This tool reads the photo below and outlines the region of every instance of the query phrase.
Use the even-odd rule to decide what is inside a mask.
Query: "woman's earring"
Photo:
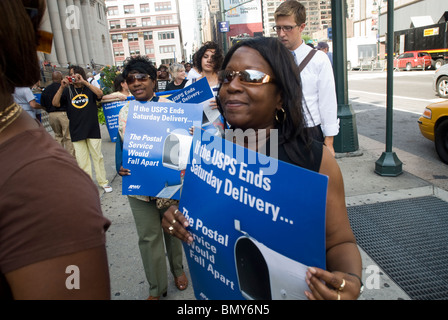
[[[277,109],[275,116],[276,121],[279,123],[281,123],[285,121],[286,119],[286,113],[284,109],[283,110],[283,106],[281,109]],[[279,111],[282,111],[283,115],[283,117],[282,121],[280,121],[278,115]]]

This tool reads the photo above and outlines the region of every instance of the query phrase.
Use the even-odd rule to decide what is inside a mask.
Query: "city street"
[[[393,105],[393,147],[410,153],[440,165],[440,161],[434,147],[434,143],[421,135],[417,122],[425,107],[431,103],[445,100],[438,97],[432,89],[432,79],[435,71],[414,71],[402,72],[394,72]],[[387,81],[387,72],[350,71],[348,75],[349,100],[356,115],[358,133],[385,144]]]
[[[445,283],[437,272],[430,271],[434,264],[447,265],[443,258],[431,259],[421,254],[428,253],[442,256],[446,237],[445,220],[439,217],[433,218],[432,210],[438,208],[443,214],[447,212],[448,190],[447,166],[438,159],[432,142],[422,137],[418,129],[417,120],[424,107],[437,98],[432,91],[431,86],[433,71],[425,72],[396,73],[393,149],[403,163],[403,173],[397,177],[382,177],[374,172],[375,162],[384,150],[386,113],[386,72],[350,72],[349,77],[349,88],[350,102],[356,114],[360,156],[339,158],[338,162],[343,175],[346,200],[354,231],[362,249],[364,290],[361,300],[396,300],[445,298],[442,287]],[[149,292],[138,250],[135,224],[126,196],[122,195],[121,177],[115,174],[114,147],[103,125],[103,148],[108,176],[115,191],[111,193],[101,195],[103,212],[113,222],[107,233],[107,246],[111,279],[111,292],[113,300],[145,300]],[[192,283],[186,291],[177,291],[170,273],[167,300],[181,300],[188,304],[195,299]],[[422,290],[432,289],[436,294],[424,296],[410,288],[408,278],[414,279],[421,276],[438,281],[422,280]],[[423,200],[438,201],[425,206]],[[184,267],[189,277],[189,268],[185,260]],[[370,208],[373,214],[370,218],[365,211]],[[382,223],[386,230],[377,229]],[[402,273],[407,277],[402,280]],[[394,205],[400,209],[393,210]],[[400,247],[405,242],[406,246]]]

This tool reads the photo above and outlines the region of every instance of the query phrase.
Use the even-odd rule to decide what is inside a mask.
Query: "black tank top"
[[[299,138],[296,139],[296,145],[300,153],[295,156],[293,161],[287,152],[285,144],[281,144],[278,149],[278,160],[280,160],[312,171],[319,172],[320,167],[322,159],[323,147],[323,143],[313,140],[312,141],[309,147]],[[266,149],[268,157],[270,154],[269,146],[270,144],[268,140]]]

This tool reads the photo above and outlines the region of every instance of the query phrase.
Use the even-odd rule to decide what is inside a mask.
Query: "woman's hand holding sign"
[[[337,271],[331,272],[315,267],[309,267],[306,276],[306,281],[311,291],[305,291],[306,296],[311,300],[356,300],[362,291],[363,287],[361,280],[359,280],[354,276],[347,273]]]
[[[178,209],[176,206],[170,206],[163,216],[162,221],[162,227],[165,232],[175,236],[176,237],[189,244],[193,242],[193,238],[190,232],[185,229],[189,226],[189,223],[182,213]]]

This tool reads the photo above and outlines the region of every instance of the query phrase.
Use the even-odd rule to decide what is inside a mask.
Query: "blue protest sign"
[[[199,123],[202,116],[202,106],[194,104],[163,103],[133,101],[129,102],[129,110],[124,138],[123,151],[123,167],[131,170],[131,176],[123,176],[122,185],[122,193],[129,195],[142,195],[166,198],[179,199],[183,178],[184,171],[189,157],[192,137],[188,130]]]
[[[190,244],[183,244],[188,263],[196,298],[216,300],[232,299],[307,299],[303,292],[308,289],[305,279],[307,266],[325,267],[325,212],[328,177],[254,152],[204,132],[195,131],[191,153],[191,164],[187,166],[179,208],[190,223],[189,231],[193,234],[194,242]]]
[[[204,114],[202,120],[202,128],[208,131],[212,134],[216,132],[217,128],[219,127],[223,129],[224,127],[222,116],[217,108],[213,109],[210,104],[211,101],[215,99],[213,92],[209,85],[208,80],[204,77],[181,90],[167,98],[173,102],[184,103],[202,103],[203,109]]]
[[[127,104],[130,101],[136,99],[133,97],[129,97],[125,100],[119,100],[102,102],[103,109],[107,127],[111,141],[115,142],[117,138],[118,130],[118,118],[119,112],[123,106]]]
[[[181,89],[177,90],[165,91],[160,92],[156,92],[155,95],[160,97],[164,97],[167,98],[179,92]]]
[[[210,87],[206,78],[204,77],[189,86],[184,88],[180,90],[176,93],[168,97],[168,99],[174,102],[179,103],[201,103],[214,97],[213,93]]]
[[[34,93],[35,98],[36,102],[40,104],[41,97],[41,93]]]

